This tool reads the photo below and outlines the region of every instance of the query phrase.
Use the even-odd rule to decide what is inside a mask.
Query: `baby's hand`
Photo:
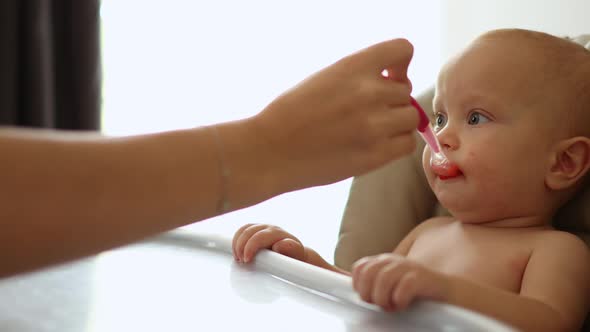
[[[446,276],[409,260],[402,256],[394,254],[382,254],[376,256],[366,257],[355,262],[352,268],[353,287],[364,301],[375,304],[388,311],[405,309],[411,303],[418,298],[442,301],[449,297],[450,281]]]
[[[305,255],[305,248],[299,240],[291,234],[276,226],[260,224],[248,224],[243,226],[235,233],[232,244],[234,258],[239,262],[249,263],[260,249],[270,249],[276,252],[293,258],[299,260],[304,261]]]

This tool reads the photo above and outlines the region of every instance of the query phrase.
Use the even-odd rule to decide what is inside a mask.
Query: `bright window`
[[[379,41],[399,37],[408,38],[415,45],[415,55],[409,73],[417,93],[432,84],[440,63],[439,25],[439,1],[393,1],[301,0],[297,1],[231,0],[204,1],[188,0],[102,0],[102,11],[104,85],[103,90],[103,132],[109,135],[125,135],[198,126],[247,117],[260,111],[275,97],[314,72],[348,54]],[[281,225],[331,261],[340,221],[347,196],[350,179],[336,184],[282,195],[252,208],[232,213],[194,226],[227,232],[228,236],[240,225],[251,222],[263,222]]]

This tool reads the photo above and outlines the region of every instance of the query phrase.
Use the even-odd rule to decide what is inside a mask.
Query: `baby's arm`
[[[286,256],[323,268],[336,272],[349,275],[348,272],[330,264],[321,257],[317,252],[310,248],[306,247],[294,236],[277,226],[261,224],[248,224],[241,227],[236,233],[233,238],[232,247],[234,258],[239,262],[249,263],[260,249],[269,249]]]
[[[520,295],[476,284],[460,279],[451,277],[449,297],[446,302],[471,309],[499,319],[525,331],[532,331],[541,329],[549,331],[578,331],[590,307],[590,253],[586,245],[576,237],[570,234],[558,232],[547,237],[532,253],[522,279]]]

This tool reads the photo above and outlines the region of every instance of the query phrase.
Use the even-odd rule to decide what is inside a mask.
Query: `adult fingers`
[[[407,39],[395,39],[393,40],[385,41],[368,47],[352,56],[360,58],[364,66],[372,71],[381,73],[385,69],[387,69],[391,78],[400,82],[407,82],[407,68],[413,56],[413,46]]]
[[[410,106],[400,107],[393,109],[389,108],[369,114],[368,121],[371,131],[375,134],[372,136],[377,137],[392,138],[405,133],[412,132],[417,128],[418,122],[418,118],[417,113],[414,108]]]
[[[375,99],[378,103],[387,105],[391,107],[406,105],[410,105],[411,101],[410,95],[411,91],[410,86],[406,84],[383,79],[385,80],[378,80],[370,88],[374,90],[373,94],[375,97]]]
[[[395,136],[379,140],[369,149],[365,150],[363,156],[366,163],[365,166],[369,169],[374,169],[381,166],[386,163],[410,153],[414,151],[416,146],[416,137],[413,130],[410,132],[402,133]]]
[[[404,133],[398,135],[390,138],[386,141],[382,143],[382,150],[381,152],[384,159],[384,163],[401,157],[411,153],[415,150],[416,146],[416,136],[413,130],[412,132]]]

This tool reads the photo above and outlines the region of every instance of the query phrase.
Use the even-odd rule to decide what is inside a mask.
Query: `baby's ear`
[[[580,136],[561,141],[557,144],[552,157],[550,169],[545,178],[545,182],[548,187],[553,190],[561,190],[570,188],[572,186],[585,175],[590,167],[590,139],[586,137]]]

